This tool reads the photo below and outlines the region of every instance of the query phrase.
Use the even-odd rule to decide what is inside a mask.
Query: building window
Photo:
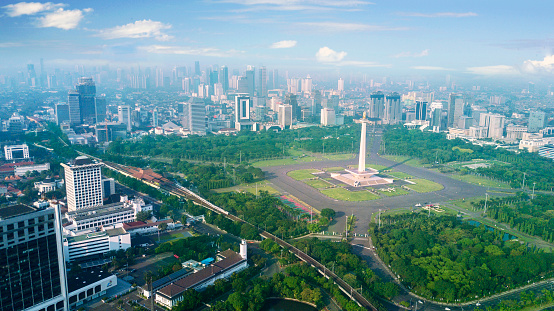
[[[101,290],[101,285],[97,285],[99,286],[96,286],[94,290],[95,292],[95,294],[100,292]]]
[[[85,292],[84,291],[80,293],[79,294],[79,300],[83,300],[85,297]]]
[[[76,302],[77,301],[77,297],[75,294],[73,297],[72,295],[69,299],[69,303],[71,304]]]

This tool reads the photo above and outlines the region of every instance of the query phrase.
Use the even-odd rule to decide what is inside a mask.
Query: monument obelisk
[[[367,124],[369,121],[366,117],[366,112],[363,113],[363,118],[359,120],[356,120],[357,123],[361,123],[361,136],[360,145],[359,158],[358,173],[362,173],[365,172],[366,168],[365,163],[366,165],[366,144],[367,128]]]

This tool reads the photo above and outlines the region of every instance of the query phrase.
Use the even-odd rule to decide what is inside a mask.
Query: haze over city
[[[186,64],[192,59],[211,64],[270,66],[303,74],[338,72],[373,73],[384,75],[433,75],[437,72],[470,76],[523,77],[551,74],[553,66],[551,21],[550,14],[554,6],[551,2],[493,1],[393,1],[373,2],[362,0],[335,1],[291,0],[208,0],[204,1],[164,2],[153,4],[148,1],[107,1],[60,3],[7,2],[1,7],[0,28],[1,72],[15,72],[27,63],[36,63],[44,57],[46,68],[105,65],[126,67],[133,66],[170,66]]]

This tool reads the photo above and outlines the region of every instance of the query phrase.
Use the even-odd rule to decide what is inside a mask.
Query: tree
[[[158,226],[158,228],[159,230],[164,231],[166,230],[168,226],[167,223],[160,223]]]
[[[148,220],[152,217],[152,212],[150,211],[142,211],[137,213],[136,218],[137,221],[142,221],[144,222]]]
[[[327,208],[323,208],[325,209],[322,209],[320,214],[321,214],[322,217],[325,217],[329,219],[333,219],[335,216],[335,211],[333,209]]]

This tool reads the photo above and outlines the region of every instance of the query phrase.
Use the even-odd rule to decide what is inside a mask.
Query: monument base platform
[[[382,178],[375,175],[379,172],[373,169],[369,169],[361,172],[357,170],[346,170],[347,174],[332,173],[331,178],[335,179],[351,186],[356,187],[374,186],[379,185],[389,184],[393,183],[393,179]]]

